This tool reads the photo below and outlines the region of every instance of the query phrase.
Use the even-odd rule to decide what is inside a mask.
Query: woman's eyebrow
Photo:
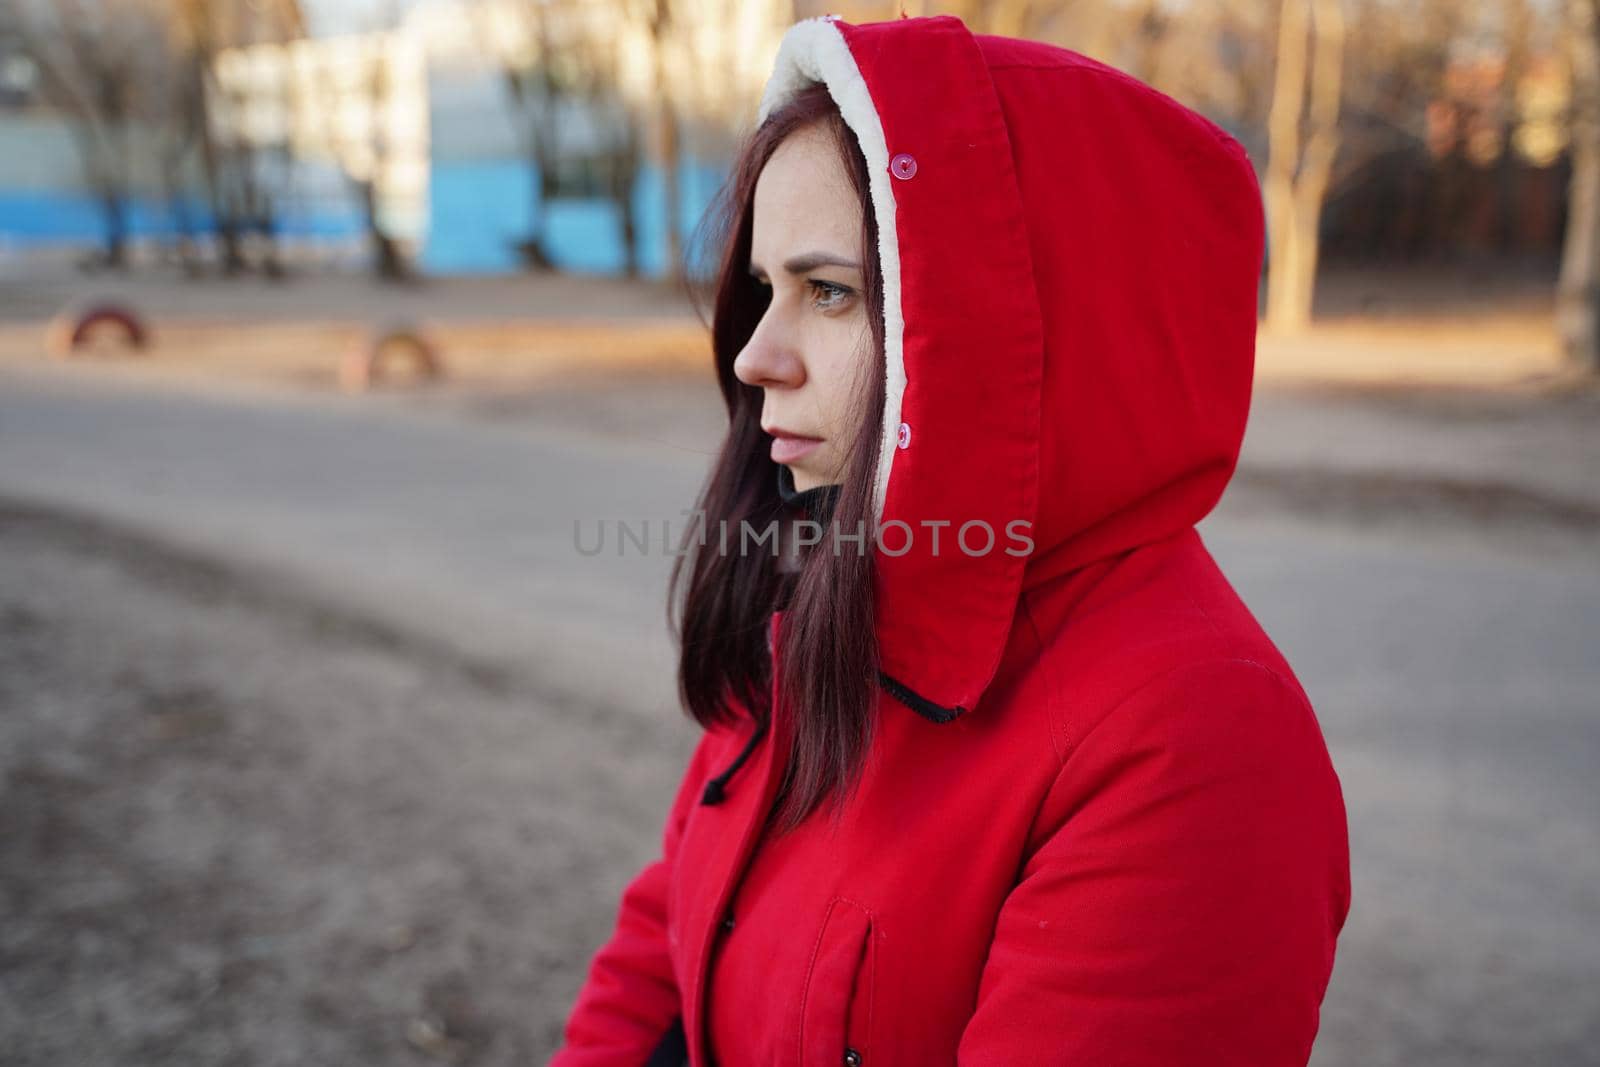
[[[799,254],[785,261],[783,265],[785,270],[792,275],[802,274],[817,267],[826,265],[837,266],[860,271],[861,267],[859,263],[846,257],[827,252],[818,251]],[[764,280],[767,276],[766,271],[756,263],[751,262],[749,268],[750,276]]]

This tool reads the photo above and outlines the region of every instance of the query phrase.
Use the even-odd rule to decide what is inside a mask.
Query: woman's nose
[[[805,381],[804,363],[793,347],[782,340],[768,321],[763,321],[733,362],[735,377],[746,384],[758,387],[797,387]]]

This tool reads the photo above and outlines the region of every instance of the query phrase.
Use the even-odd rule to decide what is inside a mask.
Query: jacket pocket
[[[837,896],[829,904],[808,968],[801,1002],[798,1062],[805,1067],[839,1067],[844,1064],[868,1067],[873,1061],[871,1030],[873,1006],[875,955],[874,921],[870,912],[852,900]]]

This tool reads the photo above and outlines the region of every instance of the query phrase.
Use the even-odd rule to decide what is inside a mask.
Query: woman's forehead
[[[781,143],[758,177],[753,202],[752,259],[770,270],[780,268],[783,260],[802,251],[825,250],[853,256],[858,249],[863,209],[833,139],[822,130],[801,129]]]

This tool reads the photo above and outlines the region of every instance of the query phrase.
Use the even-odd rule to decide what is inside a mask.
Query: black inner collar
[[[780,498],[787,507],[800,509],[812,520],[825,524],[830,517],[842,486],[838,484],[820,485],[804,491],[798,491],[795,487],[791,470],[787,465],[777,464],[777,481]]]

